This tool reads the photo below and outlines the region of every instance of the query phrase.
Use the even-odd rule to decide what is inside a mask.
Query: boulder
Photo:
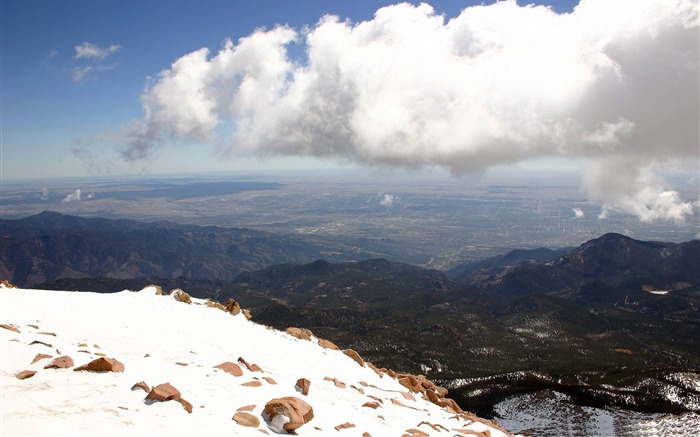
[[[358,363],[361,367],[365,367],[364,362],[360,355],[355,351],[351,349],[346,349],[342,351],[344,352],[343,353],[351,358]]]
[[[238,362],[244,365],[249,371],[254,372],[263,372],[263,370],[256,364],[251,364],[247,362],[244,358],[240,357],[239,356],[238,361]]]
[[[346,423],[340,424],[336,426],[335,427],[336,430],[339,431],[343,429],[352,428],[356,427],[355,426],[354,424],[347,422]]]
[[[252,427],[257,428],[260,424],[260,420],[254,415],[250,413],[242,411],[238,411],[240,412],[235,413],[232,419],[237,423],[242,426]]]
[[[42,359],[51,358],[53,357],[51,355],[39,353],[39,354],[36,355],[32,361],[32,364]]]
[[[378,402],[374,401],[369,401],[367,402],[366,402],[361,406],[370,408],[375,409],[379,408],[380,404]]]
[[[232,375],[238,377],[243,375],[243,372],[241,368],[237,364],[230,362],[227,361],[213,367],[223,370],[223,371]]]
[[[123,364],[117,360],[113,358],[102,357],[97,359],[96,359],[87,364],[81,366],[74,369],[74,371],[81,371],[88,370],[86,371],[109,372],[123,372],[125,368]]]
[[[312,407],[307,403],[301,399],[296,397],[284,397],[270,400],[265,406],[264,411],[268,416],[270,423],[284,423],[281,428],[288,432],[292,432],[312,420],[314,416]],[[283,416],[289,419],[285,424],[283,420],[274,420],[279,416]]]
[[[150,392],[150,388],[149,387],[144,381],[140,381],[132,386],[131,389],[133,391],[140,388],[141,389],[148,393]]]
[[[241,312],[241,308],[239,303],[234,299],[230,298],[226,303],[225,305],[226,311],[230,313],[232,315],[237,315]]]
[[[56,368],[68,368],[73,367],[74,363],[72,358],[68,356],[61,356],[52,360],[49,364],[44,367],[45,369]]]
[[[24,370],[16,374],[16,377],[21,380],[25,379],[30,378],[36,374],[38,372],[34,370]]]
[[[308,379],[304,378],[299,378],[296,383],[295,388],[304,395],[307,396],[310,388],[310,382]]]
[[[167,401],[173,399],[178,398],[182,395],[177,389],[168,383],[163,383],[151,389],[146,398],[146,400],[153,401]]]
[[[327,349],[336,350],[340,350],[340,348],[336,345],[330,341],[325,339],[319,339],[318,342],[319,346],[320,346]]]
[[[258,380],[253,380],[245,383],[242,383],[241,386],[250,387],[261,387],[263,383]]]
[[[252,315],[250,311],[251,310],[245,309],[240,310],[242,311],[247,320],[251,320],[252,319]]]
[[[311,331],[307,329],[294,327],[290,327],[285,330],[285,332],[299,339],[304,340],[308,340],[310,341],[313,335],[312,331]]]
[[[184,303],[191,304],[191,296],[182,290],[178,288],[171,290],[170,295],[176,300]]]

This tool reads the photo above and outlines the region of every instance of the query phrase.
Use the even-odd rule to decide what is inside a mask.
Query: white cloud
[[[77,189],[72,193],[71,193],[65,197],[62,201],[63,202],[68,202],[77,201],[77,202],[81,201],[81,189]]]
[[[369,164],[407,167],[442,166],[457,174],[482,171],[490,167],[540,157],[588,157],[596,168],[586,169],[584,189],[608,208],[639,216],[641,220],[682,219],[692,212],[675,192],[659,185],[652,171],[682,161],[698,163],[698,5],[696,1],[635,2],[582,0],[572,13],[560,15],[543,6],[519,6],[513,1],[470,7],[448,22],[428,5],[399,4],[379,9],[372,20],[354,24],[329,15],[299,32],[285,26],[258,31],[234,43],[229,41],[212,57],[206,48],[185,55],[156,77],[141,96],[145,117],[129,128],[120,153],[129,161],[144,159],[167,140],[215,144],[217,153],[233,157],[250,154],[331,157]],[[290,59],[288,47],[297,44],[305,50],[306,60]],[[627,172],[614,175],[607,174],[620,160],[627,161]],[[611,177],[621,182],[612,190],[600,190]]]
[[[390,194],[385,194],[381,197],[383,198],[380,201],[380,205],[387,207],[391,207],[392,206],[395,199],[394,195]]]
[[[117,52],[121,46],[113,44],[105,48],[101,48],[92,43],[84,42],[79,45],[74,47],[75,53],[75,59],[79,59],[84,58],[88,59],[103,60],[112,54]]]
[[[585,217],[585,214],[583,210],[579,207],[574,207],[576,208],[572,208],[573,211],[576,219]]]

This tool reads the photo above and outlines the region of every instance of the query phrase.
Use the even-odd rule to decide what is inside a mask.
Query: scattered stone
[[[101,357],[89,363],[79,367],[75,368],[74,371],[81,371],[88,370],[86,371],[109,372],[123,372],[125,368],[123,364],[119,361],[113,358]]]
[[[172,399],[174,400],[181,404],[186,411],[190,414],[192,413],[193,409],[193,405],[181,397],[176,397]]]
[[[271,422],[277,415],[282,415],[287,417],[290,421],[283,425],[283,429],[288,432],[292,432],[312,420],[314,416],[312,407],[303,400],[296,397],[284,397],[282,398],[273,399],[266,403],[264,411],[268,416]]]
[[[367,402],[366,402],[361,406],[370,408],[375,409],[379,408],[380,404],[378,402],[374,401],[369,401]]]
[[[351,358],[357,362],[361,367],[365,367],[364,362],[360,355],[355,351],[351,349],[345,349],[344,351],[343,349],[343,353]]]
[[[38,372],[34,370],[24,370],[16,374],[16,377],[21,380],[28,379],[26,378],[30,378],[33,376]]]
[[[151,390],[147,384],[143,381],[140,381],[132,386],[131,389],[133,391],[140,388],[141,389],[148,394]]]
[[[188,365],[188,363],[181,362],[177,362],[174,364],[179,365],[185,367],[189,366]]]
[[[44,367],[45,369],[54,368],[68,368],[73,367],[74,363],[72,358],[68,356],[62,356],[54,359],[47,365]]]
[[[355,426],[354,424],[347,422],[346,423],[340,424],[336,426],[335,427],[336,430],[339,431],[343,429],[352,428],[356,427]]]
[[[17,333],[21,333],[21,332],[16,326],[8,324],[0,324],[0,327]]]
[[[162,402],[177,398],[181,396],[181,393],[174,387],[168,383],[164,383],[152,388],[151,388],[145,400],[152,401],[158,401]]]
[[[285,332],[297,338],[302,340],[306,340],[310,341],[313,335],[312,331],[311,331],[307,329],[294,327],[288,327]]]
[[[93,355],[104,357],[108,356],[105,353],[97,352]]]
[[[277,385],[277,383],[274,379],[270,377],[264,376],[263,379],[267,382],[272,385]]]
[[[410,393],[406,392],[401,392],[401,393],[407,401],[408,400],[414,401],[416,400],[414,396]]]
[[[239,357],[237,361],[245,366],[249,371],[254,372],[263,372],[263,370],[256,364],[251,364],[247,362],[244,358],[240,357]]]
[[[369,432],[364,432],[362,436],[363,437],[372,437],[371,434],[367,433]]]
[[[2,279],[1,281],[0,279],[0,288],[18,288],[18,287],[6,280]]]
[[[170,295],[176,300],[187,304],[191,304],[191,296],[182,290],[178,288],[171,290]]]
[[[350,387],[356,390],[362,394],[364,395],[365,393],[363,389],[358,387],[354,385],[351,385]]]
[[[254,381],[250,381],[245,383],[240,384],[243,386],[250,387],[261,387],[262,385],[262,383],[261,382],[257,380],[252,380]]]
[[[52,345],[41,341],[35,340],[36,341],[32,341],[29,345],[40,344],[48,347],[50,348],[54,347]]]
[[[426,425],[430,427],[435,431],[438,432],[442,432],[441,429],[449,433],[449,429],[440,424],[432,424],[426,421],[422,421],[417,425],[415,426],[419,427],[423,425]]]
[[[402,403],[398,400],[393,398],[389,399],[391,400],[392,404],[403,407],[411,409],[418,411],[421,411],[416,408],[409,406],[406,405]]]
[[[238,315],[241,311],[241,309],[240,305],[235,299],[231,298],[226,302],[225,307],[227,312],[234,316]]]
[[[252,319],[252,315],[250,311],[251,310],[245,309],[241,309],[242,313],[243,313],[247,320],[251,320]]]
[[[45,335],[50,336],[56,337],[58,335],[54,334],[56,333],[43,331],[41,332],[37,332],[37,334]]]
[[[155,295],[161,296],[162,295],[163,295],[162,289],[159,285],[155,285],[151,284],[144,288],[142,291],[147,289],[152,288],[155,290]]]
[[[81,353],[85,353],[90,354],[91,352],[87,350],[79,350],[76,352]]]
[[[223,305],[217,302],[211,301],[210,299],[206,299],[204,303],[205,306],[211,307],[219,309],[223,311],[227,311],[226,307]]]
[[[257,428],[260,424],[260,420],[254,415],[247,412],[243,412],[239,411],[240,412],[235,413],[232,419],[237,423],[242,426],[251,427]]]
[[[346,388],[346,384],[336,379],[337,378],[324,377],[324,380],[328,381],[332,381],[335,385],[336,387],[341,388]]]
[[[380,378],[383,378],[384,374],[384,372],[383,372],[371,363],[369,362],[365,362],[366,366],[373,370]]]
[[[34,324],[28,324],[27,326],[35,329],[39,329],[39,326]]]
[[[361,381],[358,383],[364,387],[369,387],[369,384],[368,383],[364,381]]]
[[[244,406],[237,409],[237,411],[241,411],[248,412],[253,411],[256,407],[255,403],[250,405]]]
[[[227,361],[213,367],[223,370],[223,371],[232,375],[236,377],[242,376],[243,372],[241,368],[237,364],[230,362]]]
[[[340,348],[332,342],[328,340],[324,339],[319,339],[318,342],[319,346],[320,346],[327,349],[336,350],[340,350]]]
[[[36,355],[32,361],[31,365],[32,364],[42,359],[51,358],[53,357],[51,355],[39,353],[39,354]]]
[[[409,429],[404,432],[406,433],[401,436],[403,437],[429,437],[429,434],[417,429]]]
[[[380,403],[381,404],[383,403],[383,399],[379,398],[379,397],[371,395],[368,395],[368,397]]]
[[[93,344],[93,348],[101,349],[99,345],[97,344]]]
[[[79,345],[78,343],[78,347],[89,347],[88,344],[84,343],[80,343]]]
[[[148,353],[144,355],[144,358],[149,358],[150,356],[150,354]]]
[[[310,388],[310,382],[308,379],[304,378],[299,378],[296,383],[295,388],[304,395],[307,396]]]

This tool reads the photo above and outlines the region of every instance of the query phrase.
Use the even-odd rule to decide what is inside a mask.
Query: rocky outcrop
[[[68,368],[73,367],[74,363],[73,359],[69,356],[61,356],[54,359],[48,364],[44,367],[45,369],[58,368]]]
[[[342,352],[346,355],[351,358],[358,363],[361,367],[365,367],[364,361],[359,354],[355,351],[351,349],[346,349]]]
[[[191,304],[192,300],[191,296],[182,290],[178,288],[177,289],[173,289],[170,293],[171,296],[176,300],[184,303]]]
[[[225,305],[226,311],[230,313],[232,315],[237,315],[241,312],[241,308],[239,303],[234,299],[230,298],[226,303]]]
[[[273,399],[266,403],[264,411],[267,415],[272,429],[281,423],[281,428],[290,433],[299,428],[313,419],[314,415],[312,407],[307,403],[301,399],[296,397],[285,397],[281,398]],[[287,422],[284,418],[288,419]]]
[[[42,359],[46,359],[51,358],[53,357],[51,355],[39,353],[34,358],[31,363],[33,364],[34,363]]]
[[[294,327],[289,327],[284,331],[287,333],[297,338],[302,340],[306,340],[310,341],[313,335],[312,331],[308,330],[309,329]]]
[[[74,371],[85,371],[108,372],[123,372],[125,368],[123,363],[113,358],[103,357],[96,359],[87,364],[81,366],[74,369]]]
[[[164,383],[152,388],[145,399],[147,403],[162,402],[173,400],[181,404],[186,411],[191,414],[193,410],[192,405],[187,401],[181,397],[181,392],[168,383]]]
[[[237,364],[230,362],[227,361],[213,367],[223,370],[223,371],[232,375],[236,377],[242,376],[243,372],[241,368]]]
[[[332,342],[328,340],[324,339],[319,339],[318,342],[319,346],[320,346],[327,349],[336,350],[340,350],[340,348]]]
[[[251,364],[247,362],[244,358],[240,357],[239,357],[237,361],[245,366],[249,371],[254,372],[263,372],[262,368],[261,368],[256,364]]]

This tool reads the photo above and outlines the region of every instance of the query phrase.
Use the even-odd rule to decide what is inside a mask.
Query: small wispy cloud
[[[572,208],[573,211],[576,219],[585,217],[585,214],[583,210],[579,207],[574,207],[576,208]]]
[[[391,207],[393,205],[394,199],[395,201],[394,195],[390,194],[384,194],[381,200],[380,201],[380,205],[387,207]]]
[[[82,84],[90,77],[100,72],[113,70],[118,64],[114,63],[106,65],[100,62],[105,60],[110,56],[120,50],[121,46],[113,44],[105,48],[98,47],[97,45],[88,42],[84,42],[74,47],[75,53],[74,59],[82,61],[82,64],[75,67],[70,70],[70,74],[73,81],[78,85]]]
[[[72,193],[71,193],[65,197],[62,201],[63,202],[71,202],[75,201],[79,202],[81,199],[81,189],[77,189]]]
[[[117,52],[121,48],[119,45],[113,44],[105,48],[101,48],[94,44],[88,42],[84,42],[74,48],[75,52],[75,59],[87,58],[90,59],[104,60],[105,59],[112,54]]]

